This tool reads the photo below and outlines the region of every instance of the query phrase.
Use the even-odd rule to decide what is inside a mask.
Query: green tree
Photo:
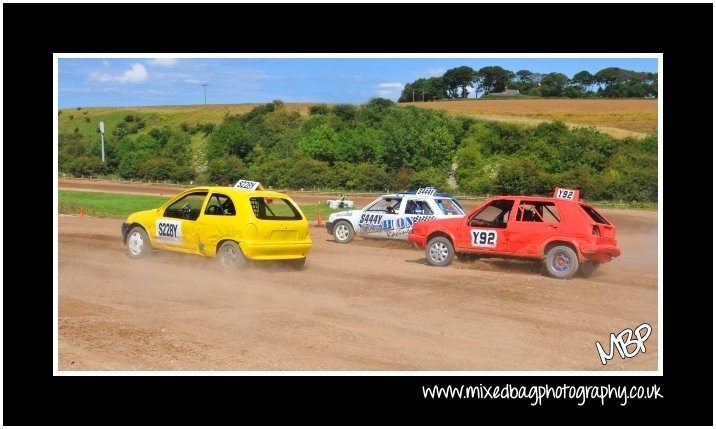
[[[335,136],[337,140],[333,144],[333,151],[335,160],[355,163],[368,162],[375,162],[380,159],[384,150],[383,142],[385,138],[383,133],[379,130],[368,127],[363,124],[359,124],[356,128],[348,129],[342,131]],[[332,161],[329,159],[323,159],[327,161]]]
[[[443,78],[444,77],[432,77],[428,78],[421,78],[412,83],[409,83],[405,85],[398,102],[405,102],[434,101],[448,98],[447,87]]]
[[[550,73],[545,75],[542,79],[541,84],[541,92],[542,96],[547,97],[559,97],[564,96],[565,88],[569,80],[567,76],[561,73]]]
[[[430,186],[439,189],[445,189],[447,185],[447,180],[448,176],[446,171],[442,169],[434,167],[429,167],[417,171],[411,176],[408,185],[409,188],[414,189]]]
[[[147,159],[136,153],[128,153],[123,155],[119,162],[116,173],[122,178],[125,179],[133,179],[142,177],[139,172],[139,164]]]
[[[585,70],[577,73],[572,77],[571,83],[579,86],[584,93],[591,92],[593,88],[595,77],[589,72]]]
[[[315,105],[312,105],[309,109],[309,115],[327,115],[330,111],[330,107],[326,104],[319,104]]]
[[[106,166],[99,157],[82,156],[73,160],[69,164],[69,169],[72,174],[76,176],[98,175],[107,174],[107,168]]]
[[[495,193],[506,195],[548,195],[552,189],[551,179],[539,168],[538,164],[531,160],[523,159],[515,159],[501,164],[496,176],[495,187]]]
[[[510,82],[509,87],[513,89],[519,90],[521,94],[528,94],[532,91],[537,90],[538,92],[538,83],[541,79],[541,75],[536,74],[528,70],[523,69],[518,71],[515,75],[512,81]]]
[[[332,112],[336,117],[340,118],[340,120],[348,124],[352,123],[355,119],[357,114],[357,109],[354,105],[348,104],[338,104],[333,107]]]
[[[171,159],[158,156],[160,157],[151,157],[139,163],[138,168],[138,176],[149,180],[166,180],[173,179],[175,175],[177,166],[175,162]]]
[[[298,147],[299,152],[307,155],[316,160],[331,162],[337,160],[336,148],[338,143],[338,135],[333,128],[326,124],[321,124],[312,129],[299,140]]]
[[[250,152],[254,144],[244,126],[244,122],[239,117],[233,116],[225,118],[224,122],[216,127],[210,136],[207,147],[207,157],[209,160],[222,157],[226,155],[233,155],[243,158]]]
[[[79,133],[60,133],[58,136],[58,164],[60,171],[69,171],[72,161],[81,156],[87,155],[91,144],[89,137],[86,136]]]
[[[471,67],[465,66],[450,69],[445,72],[442,78],[449,97],[454,98],[467,98],[469,94],[467,87],[476,79],[477,73]]]
[[[473,81],[474,86],[477,90],[477,92],[489,93],[498,92],[503,92],[509,83],[514,78],[514,73],[497,66],[487,66],[478,70]]]
[[[216,158],[209,161],[207,169],[208,180],[214,184],[226,184],[235,183],[237,179],[248,177],[248,169],[243,161],[239,157],[229,155],[220,158]]]

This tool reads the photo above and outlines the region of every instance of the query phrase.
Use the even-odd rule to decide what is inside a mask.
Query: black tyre
[[[426,247],[426,258],[429,265],[436,266],[446,266],[451,263],[455,255],[454,248],[449,239],[441,236],[430,239]]]
[[[556,278],[567,279],[575,275],[579,269],[579,261],[575,251],[570,247],[561,245],[551,248],[547,253],[544,262],[547,272],[552,276]]]
[[[220,246],[216,256],[219,263],[222,267],[231,268],[241,268],[247,263],[237,243],[232,241],[226,241]]]
[[[129,257],[134,259],[146,257],[147,255],[151,253],[152,247],[146,231],[141,226],[135,226],[128,232],[126,243],[127,250]]]
[[[333,235],[336,242],[343,244],[350,243],[353,239],[355,234],[352,226],[349,222],[345,221],[338,221],[334,226]]]
[[[600,263],[595,261],[588,261],[586,262],[581,264],[579,270],[580,275],[586,278],[591,277],[594,272],[600,265]]]

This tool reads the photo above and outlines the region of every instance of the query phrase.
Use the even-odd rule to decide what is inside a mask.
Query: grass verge
[[[58,196],[58,208],[60,214],[78,215],[82,209],[83,215],[98,217],[123,218],[135,212],[157,208],[167,201],[169,197],[163,197],[112,193],[60,190]],[[325,204],[301,204],[300,208],[310,221],[316,221],[318,212],[320,213],[324,222],[330,214],[344,209],[331,209]]]

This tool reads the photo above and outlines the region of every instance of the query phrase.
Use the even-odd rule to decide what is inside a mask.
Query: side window
[[[368,211],[388,213],[396,213],[399,209],[402,199],[398,198],[383,198],[372,205],[365,210]]]
[[[470,226],[484,226],[496,228],[505,228],[509,219],[510,212],[515,202],[511,200],[498,200],[492,202],[474,215],[469,219]]]
[[[580,207],[596,222],[601,224],[610,225],[610,223],[595,209],[586,205],[580,203]]]
[[[519,206],[516,218],[517,221],[526,222],[537,222],[556,223],[560,222],[560,217],[557,208],[554,203],[548,202],[541,202],[523,201]]]
[[[406,205],[405,213],[408,214],[429,215],[433,215],[433,211],[430,207],[425,201],[409,199]]]
[[[256,218],[264,220],[299,220],[303,219],[299,211],[286,199],[255,197],[249,199],[254,214]]]
[[[165,217],[176,218],[190,220],[195,220],[199,217],[200,211],[208,192],[193,192],[195,193],[188,194],[170,205],[165,211],[163,215]]]
[[[214,193],[210,198],[205,209],[204,214],[208,215],[217,216],[215,215],[224,216],[232,216],[236,215],[235,207],[232,201],[228,196],[221,194]]]

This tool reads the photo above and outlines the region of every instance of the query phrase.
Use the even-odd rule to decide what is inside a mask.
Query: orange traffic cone
[[[84,211],[82,207],[80,209],[79,217],[82,218],[84,217]]]
[[[322,216],[321,215],[321,211],[317,212],[317,226],[322,226],[323,224]]]

